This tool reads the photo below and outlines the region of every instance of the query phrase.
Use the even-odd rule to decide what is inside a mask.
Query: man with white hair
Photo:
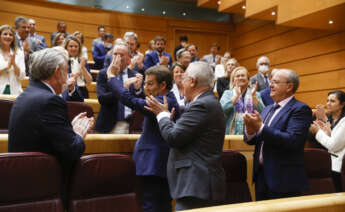
[[[274,70],[270,85],[271,90],[270,95],[274,101],[274,104],[266,106],[260,115],[256,112],[251,114],[247,112],[244,116],[245,130],[245,141],[251,145],[255,145],[255,150],[253,158],[253,182],[255,182],[255,190],[256,200],[264,200],[289,197],[302,195],[302,192],[308,189],[308,183],[304,163],[304,147],[308,132],[309,127],[312,121],[312,113],[310,108],[305,104],[295,99],[293,94],[297,91],[299,84],[299,80],[298,76],[294,71],[287,69]]]
[[[33,53],[30,67],[31,71],[31,77],[29,86],[18,97],[14,103],[10,114],[9,125],[9,137],[8,152],[42,152],[56,157],[62,167],[63,176],[68,176],[74,164],[84,152],[85,146],[83,139],[89,131],[93,128],[94,122],[93,118],[86,117],[86,113],[79,114],[71,123],[69,120],[66,102],[59,96],[67,87],[68,63],[68,56],[60,49],[54,48],[50,48]],[[62,188],[64,196],[66,186],[65,177],[62,177]]]
[[[265,56],[260,56],[262,57],[258,58],[256,65],[258,72],[257,74],[250,78],[250,81],[252,85],[257,83],[257,91],[260,91],[268,87],[269,87],[269,76],[270,62],[269,58]]]
[[[176,123],[171,120],[166,101],[162,104],[152,97],[148,97],[146,101],[148,105],[147,109],[156,114],[160,130],[163,137],[170,147],[167,172],[168,179],[171,195],[176,201],[176,211],[210,206],[219,204],[225,197],[226,192],[225,185],[225,174],[220,161],[224,141],[225,127],[224,115],[219,102],[212,91],[214,75],[211,67],[206,62],[195,62],[190,64],[185,73],[184,72],[183,83],[185,94],[185,100],[190,103],[185,109],[183,113]]]

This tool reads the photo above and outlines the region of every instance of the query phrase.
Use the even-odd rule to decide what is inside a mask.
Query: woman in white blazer
[[[21,81],[25,76],[25,69],[24,52],[17,47],[15,39],[15,34],[13,29],[8,25],[2,25],[0,28],[0,94],[6,94],[19,95],[22,91]]]
[[[317,119],[311,126],[310,130],[315,136],[316,140],[326,148],[331,155],[332,165],[332,176],[336,191],[338,192],[342,192],[341,172],[342,162],[345,152],[345,92],[338,90],[328,93],[327,104],[328,117],[326,114],[322,106],[317,105],[315,114]]]

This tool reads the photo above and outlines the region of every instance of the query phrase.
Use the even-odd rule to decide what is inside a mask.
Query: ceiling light
[[[166,11],[162,11],[162,14],[165,15],[166,13]]]
[[[186,13],[184,12],[183,11],[182,16],[186,16]]]
[[[145,10],[145,8],[141,8],[141,11],[144,12]]]
[[[274,11],[272,11],[271,15],[274,16],[276,15],[276,12]]]
[[[244,5],[243,4],[242,9],[246,9],[246,6]]]
[[[333,24],[335,22],[333,20],[329,20],[328,24]]]
[[[126,9],[129,9],[129,5],[128,6],[127,4]]]
[[[216,3],[219,5],[221,4],[221,1],[220,0]]]

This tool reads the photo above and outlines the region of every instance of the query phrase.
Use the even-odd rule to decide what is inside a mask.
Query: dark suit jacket
[[[270,87],[269,87],[265,88],[266,89],[260,91],[260,94],[263,102],[265,106],[267,106],[273,104],[274,102],[271,96],[270,95],[270,91],[271,91]]]
[[[184,112],[175,124],[168,118],[162,118],[159,122],[160,131],[164,139],[171,147],[168,162],[168,181],[172,197],[176,199],[190,196],[208,200],[215,200],[219,201],[225,199],[225,174],[220,159],[223,147],[225,131],[225,123],[223,111],[217,99],[212,91],[207,91],[202,94],[185,108]]]
[[[219,96],[219,98],[220,100],[222,96],[224,92],[224,91],[229,89],[229,82],[230,82],[229,78],[225,77],[221,77],[217,79],[217,92]]]
[[[258,73],[256,74],[252,77],[250,78],[250,82],[253,86],[257,81],[258,83],[257,92],[258,90],[258,92],[266,88],[267,87],[265,83],[264,77],[260,74]]]
[[[134,149],[133,158],[136,164],[136,175],[151,175],[158,176],[166,178],[166,169],[169,152],[169,148],[167,143],[166,143],[161,135],[157,121],[156,116],[151,112],[145,109],[144,106],[146,106],[146,102],[144,98],[138,98],[125,89],[123,87],[122,82],[115,78],[112,78],[108,83],[111,90],[114,95],[125,105],[133,109],[134,110],[139,111],[144,115],[143,130],[141,135]],[[175,117],[179,117],[179,106],[176,99],[174,94],[170,92],[166,95],[169,106],[170,111],[173,107],[176,110]],[[163,103],[163,97],[161,96],[156,98]]]
[[[82,137],[75,133],[69,120],[67,108],[65,101],[59,96],[55,95],[46,85],[39,81],[30,81],[28,88],[17,98],[11,110],[9,125],[9,152],[43,152],[55,156],[59,159],[64,160],[78,160],[84,151],[84,143]]]
[[[158,64],[159,64],[160,60],[158,53],[156,50],[154,50],[147,54],[146,55],[144,61],[144,68],[145,70],[149,68]],[[161,53],[165,56],[169,57],[169,67],[173,66],[172,65],[172,58],[170,54],[166,52]]]
[[[303,191],[308,189],[308,185],[305,167],[304,164],[304,147],[310,125],[312,121],[312,113],[309,107],[293,98],[286,104],[272,120],[270,126],[264,126],[261,134],[257,135],[247,143],[255,146],[253,174],[253,181],[255,182],[259,166],[259,157],[261,144],[264,140],[263,151],[264,174],[266,182],[270,190],[278,193],[297,192]],[[261,113],[262,120],[264,120],[273,105],[268,105]]]
[[[101,43],[96,45],[95,45],[92,51],[93,58],[95,62],[94,67],[96,69],[102,69],[104,67],[104,63],[107,52],[112,48],[106,49],[103,43]]]
[[[106,68],[100,71],[97,77],[97,92],[98,100],[101,105],[101,107],[96,121],[95,130],[101,133],[107,133],[111,131],[114,127],[117,121],[118,102],[118,98],[111,92],[111,89],[108,84],[107,73],[106,74],[107,70]],[[128,77],[135,77],[136,74],[137,73],[128,69]]]

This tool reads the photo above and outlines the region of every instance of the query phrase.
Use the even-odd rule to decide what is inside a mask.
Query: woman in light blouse
[[[248,72],[246,68],[241,65],[233,70],[233,72],[231,75],[231,85],[230,90],[226,90],[223,94],[222,98],[220,99],[220,103],[224,112],[226,123],[226,134],[244,135],[244,129],[243,116],[245,112],[252,113],[256,110],[260,113],[264,107],[261,98],[260,93],[255,91],[257,86],[251,87],[249,81],[250,77]]]
[[[216,88],[217,88],[217,92],[219,96],[219,100],[221,98],[225,90],[227,90],[230,88],[230,84],[231,74],[234,69],[240,65],[236,59],[235,58],[231,58],[226,62],[225,67],[225,72],[224,76],[217,79]]]
[[[81,44],[79,40],[74,36],[68,36],[65,40],[64,46],[67,51],[69,55],[69,72],[71,76],[76,78],[78,87],[80,94],[83,98],[89,98],[88,91],[86,87],[86,85],[91,83],[92,81],[92,77],[90,73],[89,72],[87,62],[85,58],[81,56]]]
[[[178,62],[176,62],[172,67],[173,76],[174,82],[173,87],[171,90],[174,94],[180,107],[182,106],[183,107],[185,106],[184,95],[184,91],[182,83],[182,78],[186,68],[182,63]]]
[[[13,29],[8,25],[2,25],[0,28],[0,94],[6,94],[19,95],[22,91],[21,81],[25,76],[25,69],[24,52],[17,47],[15,39],[15,34]]]
[[[324,110],[322,105],[317,105],[315,114],[316,116],[316,121],[311,125],[310,130],[311,133],[315,134],[315,139],[328,150],[331,155],[332,165],[332,176],[336,191],[338,192],[342,192],[341,170],[342,164],[342,160],[344,156],[345,152],[345,92],[338,90],[329,93],[328,95],[326,107],[327,107],[328,117]]]

